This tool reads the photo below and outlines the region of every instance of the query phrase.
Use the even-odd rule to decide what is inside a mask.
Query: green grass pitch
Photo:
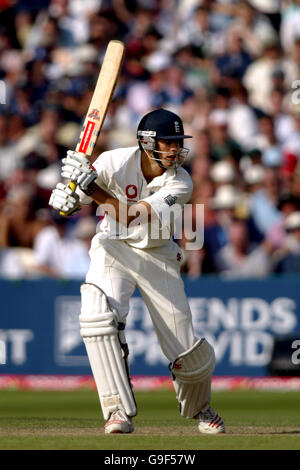
[[[147,392],[137,391],[136,396],[138,408],[138,415],[135,419],[135,433],[128,435],[104,435],[103,422],[96,391],[84,390],[69,392],[57,392],[8,390],[0,392],[0,450],[162,450],[300,450],[300,399],[299,392],[289,391],[280,392],[239,390],[235,391],[213,391],[212,396],[212,405],[223,418],[227,428],[227,434],[213,436],[200,434],[197,430],[194,421],[182,418],[179,414],[174,392],[165,390]]]

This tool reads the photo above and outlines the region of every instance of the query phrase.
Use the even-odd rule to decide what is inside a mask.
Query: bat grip
[[[77,186],[76,182],[72,181],[69,183],[69,187],[74,193],[75,191]]]
[[[71,181],[68,186],[73,192],[75,192],[77,185],[74,181]],[[65,217],[66,216],[68,215],[65,212],[61,211],[59,213],[60,215]]]

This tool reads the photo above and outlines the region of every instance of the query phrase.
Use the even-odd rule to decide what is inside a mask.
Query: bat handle
[[[74,181],[71,181],[68,186],[73,192],[75,192],[77,185]],[[65,217],[66,215],[66,213],[62,211],[59,212],[60,215]]]
[[[69,187],[74,193],[75,191],[77,186],[76,182],[72,181],[69,183]]]

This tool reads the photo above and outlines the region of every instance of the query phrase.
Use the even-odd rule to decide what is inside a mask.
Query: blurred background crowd
[[[60,179],[61,160],[68,149],[74,148],[96,81],[108,41],[118,38],[126,43],[126,56],[120,79],[93,157],[105,150],[136,145],[136,127],[142,115],[155,108],[164,107],[182,116],[186,133],[195,136],[184,143],[191,150],[184,166],[191,175],[195,186],[188,211],[190,219],[196,228],[198,205],[204,205],[204,244],[191,250],[184,250],[186,240],[178,240],[183,249],[182,272],[191,278],[212,274],[233,278],[264,277],[274,273],[300,273],[300,0],[38,0],[0,0],[0,276],[15,278],[43,276],[83,278],[88,268],[88,246],[98,223],[95,204],[88,205],[72,218],[62,218],[50,211],[48,202],[51,191]]]

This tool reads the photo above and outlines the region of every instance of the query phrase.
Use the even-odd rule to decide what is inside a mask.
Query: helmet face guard
[[[156,133],[153,131],[138,131],[138,137],[140,145],[143,150],[153,152],[155,156],[155,154],[169,154],[171,152],[161,151],[157,150],[157,141],[154,135]],[[180,141],[180,149],[176,153],[176,160],[174,163],[174,167],[177,165],[182,165],[187,156],[189,152],[189,149],[183,147],[183,139],[175,139]],[[160,156],[158,155],[157,158],[148,156],[148,157],[155,160],[159,163],[161,167],[165,169],[162,164]],[[170,139],[160,139],[163,140],[168,140]],[[173,140],[171,137],[170,140]]]

